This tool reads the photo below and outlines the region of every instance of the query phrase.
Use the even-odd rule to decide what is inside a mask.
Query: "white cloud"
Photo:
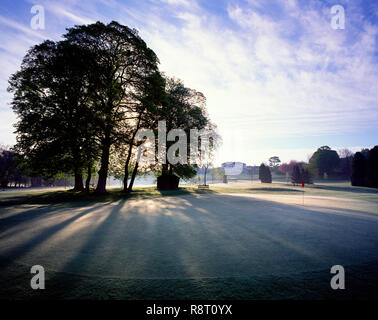
[[[266,154],[260,142],[267,139],[301,136],[314,136],[356,132],[375,129],[378,118],[378,73],[375,54],[378,27],[363,20],[357,8],[349,11],[346,30],[335,30],[331,28],[328,8],[311,2],[302,9],[295,0],[280,4],[281,16],[273,19],[268,5],[273,5],[275,1],[260,2],[253,0],[248,0],[249,5],[233,3],[225,9],[233,25],[226,19],[201,8],[197,3],[184,0],[168,0],[145,2],[138,2],[138,7],[109,0],[101,0],[107,3],[107,9],[112,10],[111,19],[138,29],[150,47],[154,49],[161,61],[161,69],[170,75],[182,78],[187,85],[203,92],[207,98],[209,112],[224,138],[223,158],[231,154],[243,161],[260,159],[259,153]],[[53,12],[58,17],[77,23],[83,23],[108,17],[91,2],[86,1],[78,2],[72,1],[63,9],[55,3]],[[22,50],[22,46],[12,43],[13,51]],[[295,152],[304,154],[306,148],[297,147]]]
[[[6,18],[2,16],[0,16],[0,25],[4,25],[12,29],[18,30],[19,31],[30,36],[35,37],[40,39],[44,39],[45,38],[40,32],[33,30],[30,26],[26,26],[15,21],[11,19]]]

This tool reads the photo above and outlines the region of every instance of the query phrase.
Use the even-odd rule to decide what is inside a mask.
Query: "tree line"
[[[22,187],[33,187],[56,186],[63,186],[67,187],[73,185],[73,180],[71,175],[65,174],[57,175],[52,178],[45,179],[40,176],[32,175],[30,172],[30,168],[24,165],[19,165],[18,161],[18,157],[15,151],[11,150],[8,146],[0,146],[0,188],[15,187],[19,188]]]
[[[17,142],[13,149],[17,153],[18,165],[29,168],[29,174],[50,178],[65,173],[74,175],[74,191],[89,190],[93,175],[97,173],[96,193],[106,193],[106,183],[109,173],[124,181],[124,192],[131,192],[137,173],[153,170],[164,176],[176,176],[180,178],[190,178],[196,174],[195,166],[188,164],[157,163],[153,165],[139,165],[137,149],[145,141],[137,141],[136,136],[139,129],[148,128],[157,133],[159,121],[165,121],[167,131],[174,129],[183,129],[189,138],[190,129],[216,129],[215,125],[209,119],[206,108],[206,98],[201,92],[185,87],[181,80],[169,77],[158,70],[159,61],[157,56],[146,44],[136,31],[113,21],[109,24],[97,23],[69,28],[61,41],[46,41],[31,48],[23,59],[20,70],[11,76],[9,83],[9,91],[13,94],[12,107],[18,118],[15,128]],[[165,148],[174,145],[175,141],[167,141]],[[154,150],[157,158],[162,150]]]
[[[353,186],[363,186],[367,187],[378,188],[378,146],[376,146],[371,149],[364,149],[360,152],[356,152],[353,158],[352,165],[352,169],[351,182]]]
[[[312,184],[314,178],[321,180],[324,179],[346,179],[350,180],[353,186],[363,186],[367,187],[378,188],[378,145],[370,149],[363,149],[355,154],[351,151],[347,149],[342,149],[338,151],[333,150],[328,146],[321,146],[311,156],[308,163],[292,160],[288,163],[281,163],[279,157],[275,156],[269,158],[269,166],[261,164],[259,170],[259,179],[263,182],[271,182],[271,170],[277,174],[286,174],[286,178],[291,181],[294,185],[303,183],[308,184]]]

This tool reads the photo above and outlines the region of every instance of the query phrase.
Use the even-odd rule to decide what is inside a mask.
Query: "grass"
[[[46,189],[30,190],[4,191],[0,193],[0,206],[4,206],[26,204],[46,204],[55,203],[78,202],[110,202],[122,199],[137,199],[156,198],[170,196],[177,196],[191,194],[201,194],[210,193],[214,191],[204,189],[200,189],[193,187],[182,187],[177,190],[161,191],[154,187],[137,187],[132,193],[128,194],[123,193],[121,188],[109,188],[106,194],[100,195],[93,191],[87,192],[78,192],[71,190],[54,189],[46,191]]]
[[[321,181],[311,185],[306,185],[304,188],[283,182],[277,182],[269,184],[262,184],[258,182],[247,182],[221,185],[211,186],[211,190],[218,193],[250,193],[254,194],[256,193],[273,194],[292,195],[305,193],[305,195],[314,196],[335,197],[352,199],[368,201],[378,203],[378,189],[351,186],[349,181]]]
[[[322,182],[304,188],[283,183],[262,184],[246,182],[210,185],[210,190],[199,189],[195,186],[186,186],[174,191],[159,191],[154,187],[139,187],[129,195],[124,195],[120,188],[110,188],[107,194],[99,196],[94,193],[75,192],[62,189],[29,189],[0,191],[0,204],[11,207],[2,207],[0,235],[2,242],[0,249],[0,299],[374,299],[378,288],[377,257],[376,251],[377,235],[376,205],[365,202],[352,203],[341,199],[319,200],[318,205],[306,207],[270,200],[279,195],[299,197],[303,194],[330,197],[354,198],[378,202],[378,190],[352,187],[346,182]],[[329,266],[338,263],[346,268],[347,290],[332,291],[329,286],[330,276]],[[41,264],[46,268],[47,290],[35,291],[30,289],[30,265]],[[147,199],[168,197],[170,198],[133,202],[123,201],[111,202],[121,199]],[[267,197],[244,197],[236,194],[267,194]],[[10,206],[23,204],[53,204],[31,206]],[[205,198],[197,194],[210,194]]]
[[[4,299],[19,300],[23,299],[32,300],[154,300],[196,300],[200,299],[213,300],[283,300],[291,299],[296,300],[371,300],[375,298],[378,275],[376,271],[376,264],[369,264],[345,266],[352,272],[346,274],[346,279],[348,286],[348,290],[331,290],[329,286],[329,269],[312,272],[305,272],[279,277],[275,276],[243,277],[183,279],[136,279],[98,278],[50,271],[46,276],[46,281],[49,285],[49,290],[32,290],[23,284],[30,282],[30,271],[28,267],[21,265],[17,265],[2,271],[7,275],[0,279],[0,296]],[[8,279],[16,279],[18,281],[9,286]],[[364,277],[368,276],[372,283],[366,283]]]
[[[373,202],[378,202],[378,190],[364,187],[352,187],[349,182],[343,181],[336,181],[326,182],[322,181],[311,185],[306,185],[304,188],[281,182],[269,184],[262,184],[258,182],[240,182],[225,184],[218,184],[210,185],[210,189],[200,189],[195,186],[185,186],[181,187],[177,190],[165,191],[161,191],[154,187],[136,187],[131,194],[124,194],[121,188],[109,188],[107,193],[103,195],[98,195],[94,191],[88,192],[78,192],[56,188],[50,189],[29,189],[19,190],[11,189],[0,192],[0,206],[5,206],[25,204],[45,204],[75,202],[110,202],[122,199],[142,199],[199,194],[215,193],[222,194],[234,193],[261,194],[273,194],[292,195],[305,193],[305,195],[348,198]]]

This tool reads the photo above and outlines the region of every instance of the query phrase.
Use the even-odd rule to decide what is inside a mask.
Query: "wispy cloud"
[[[137,28],[150,47],[154,49],[161,61],[161,69],[168,74],[182,78],[188,86],[203,91],[207,98],[209,111],[224,137],[223,159],[231,153],[241,160],[256,159],[266,140],[307,136],[308,145],[297,145],[298,152],[311,147],[311,137],[350,134],[371,131],[377,136],[378,109],[377,24],[363,13],[363,2],[340,2],[346,7],[346,30],[335,30],[331,28],[330,4],[323,2],[307,2],[267,0],[263,2],[252,0],[214,3],[214,8],[204,8],[197,2],[182,0],[117,1],[113,0],[89,1],[70,1],[65,3],[46,1],[46,8],[55,17],[60,29],[79,23],[87,23],[99,19],[103,21],[117,20],[124,24]],[[14,51],[21,51],[25,48],[7,39]],[[25,42],[25,35],[18,34],[18,40]],[[229,152],[237,146],[236,153]],[[13,28],[8,20],[8,27]]]
[[[6,26],[11,29],[13,29],[19,31],[24,34],[41,39],[45,39],[44,35],[43,35],[37,31],[34,30],[29,26],[21,24],[11,19],[0,16],[0,25],[2,25]]]

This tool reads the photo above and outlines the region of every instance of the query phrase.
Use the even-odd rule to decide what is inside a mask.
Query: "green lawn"
[[[59,188],[23,189],[13,189],[5,190],[0,192],[0,206],[23,204],[38,204],[55,203],[78,202],[108,202],[123,199],[135,199],[156,198],[168,196],[179,196],[189,194],[198,194],[217,193],[224,194],[233,193],[284,194],[291,195],[304,193],[306,195],[347,198],[374,202],[378,202],[378,190],[364,187],[354,187],[350,185],[350,182],[344,181],[317,182],[312,185],[306,185],[305,188],[282,182],[276,182],[269,184],[265,184],[256,181],[252,182],[240,182],[225,184],[218,184],[210,185],[210,189],[199,189],[195,186],[182,186],[179,190],[169,191],[160,191],[155,187],[136,187],[132,193],[125,195],[120,188],[109,188],[107,194],[103,195],[99,195],[92,191],[90,193],[82,192],[75,192],[71,190]]]
[[[211,185],[210,190],[199,189],[195,186],[183,187],[176,191],[160,192],[153,187],[137,188],[131,195],[125,196],[120,189],[110,188],[108,194],[100,197],[93,193],[77,193],[62,189],[30,189],[0,191],[0,228],[0,298],[21,299],[375,299],[378,288],[378,255],[377,251],[378,235],[378,191],[372,189],[351,187],[347,183],[329,181],[302,188],[281,183],[266,184],[246,182]],[[330,290],[330,267],[337,264],[344,265],[346,272],[347,290],[342,292]],[[30,265],[43,265],[46,271],[46,291],[33,291],[30,287]],[[302,206],[302,194],[309,197]]]

